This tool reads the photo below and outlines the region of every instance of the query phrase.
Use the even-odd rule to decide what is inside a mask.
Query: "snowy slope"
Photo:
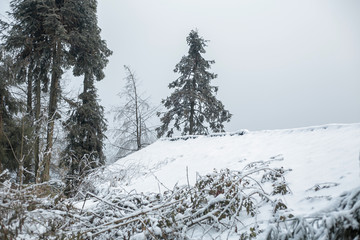
[[[175,184],[187,184],[187,174],[190,185],[195,183],[197,174],[204,175],[211,172],[215,169],[221,169],[228,168],[232,170],[241,170],[248,164],[252,162],[272,160],[271,167],[282,167],[293,170],[285,174],[293,195],[286,195],[284,200],[291,209],[297,214],[307,213],[319,210],[323,207],[334,197],[346,190],[350,190],[360,186],[360,163],[359,159],[360,145],[360,124],[333,124],[321,126],[281,130],[256,131],[252,132],[245,131],[244,135],[234,134],[227,134],[215,137],[203,136],[185,139],[162,139],[144,149],[117,161],[107,167],[96,181],[96,187],[99,191],[108,192],[118,188],[128,192],[134,189],[138,192],[162,192],[173,188]],[[317,184],[320,191],[314,191]]]

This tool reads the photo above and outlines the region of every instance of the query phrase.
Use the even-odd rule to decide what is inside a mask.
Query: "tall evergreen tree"
[[[12,135],[14,127],[14,116],[18,111],[18,104],[16,100],[11,93],[10,88],[13,83],[13,78],[11,72],[12,59],[7,55],[5,55],[3,48],[0,47],[0,173],[4,169],[16,170],[17,163],[14,157],[10,146],[14,144],[8,141],[8,136]]]
[[[157,113],[161,118],[162,125],[156,129],[159,137],[165,135],[171,137],[175,130],[180,131],[182,135],[205,134],[209,134],[209,128],[214,132],[219,132],[224,131],[224,127],[223,123],[230,121],[231,115],[228,111],[224,109],[224,106],[215,96],[219,88],[210,85],[211,80],[215,79],[217,75],[208,71],[214,61],[205,60],[201,54],[204,54],[207,41],[200,37],[197,31],[192,30],[186,40],[189,47],[188,55],[182,57],[181,61],[175,66],[174,72],[178,72],[180,77],[168,85],[170,89],[174,88],[174,92],[162,102],[167,110],[165,113]]]
[[[103,107],[99,105],[97,98],[96,88],[93,82],[102,80],[105,76],[103,70],[108,62],[108,58],[112,53],[107,47],[105,41],[101,39],[100,33],[101,31],[98,26],[96,10],[97,10],[97,1],[91,0],[89,1],[72,1],[68,8],[77,12],[76,18],[66,17],[65,21],[69,22],[76,27],[69,31],[69,39],[70,47],[69,56],[71,63],[74,67],[73,72],[75,76],[83,76],[83,91],[79,97],[81,101],[77,103],[66,123],[67,137],[68,143],[64,151],[65,157],[64,164],[69,167],[69,176],[80,175],[85,173],[89,170],[104,164],[105,158],[103,151],[103,141],[105,137],[106,124]]]
[[[68,46],[67,38],[68,40],[67,29],[72,26],[65,24],[63,16],[70,13],[64,8],[67,1],[61,0],[12,0],[10,4],[11,9],[10,14],[13,20],[10,26],[7,36],[5,36],[5,46],[15,54],[18,63],[25,62],[21,66],[28,71],[27,78],[27,103],[28,113],[32,114],[33,88],[35,87],[36,91],[35,98],[36,105],[35,116],[39,111],[39,92],[40,88],[39,81],[47,81],[47,72],[51,73],[50,84],[50,98],[48,102],[48,115],[47,132],[46,149],[42,168],[42,181],[49,180],[49,174],[51,155],[53,144],[54,121],[57,117],[57,104],[60,97],[60,81],[64,68],[69,65],[65,57]],[[36,78],[33,73],[37,71],[43,79]],[[39,151],[38,147],[35,147],[35,157]],[[35,78],[38,81],[33,85]],[[46,62],[42,59],[48,59]]]
[[[40,81],[33,82],[31,79],[38,80],[34,75],[36,72],[45,82],[48,78],[46,72],[49,72],[50,91],[48,103],[48,116],[45,153],[41,169],[41,181],[48,181],[50,176],[49,173],[53,149],[55,120],[59,117],[58,110],[58,103],[60,99],[61,91],[61,78],[64,71],[70,66],[74,66],[74,75],[84,75],[84,92],[89,92],[94,93],[93,88],[93,80],[103,78],[103,74],[102,70],[105,66],[107,62],[106,56],[111,53],[106,47],[105,42],[101,40],[99,36],[100,30],[97,26],[96,15],[96,0],[11,0],[11,15],[14,21],[9,31],[7,42],[13,50],[23,56],[27,58],[28,74],[28,88],[29,96],[34,95],[29,91],[34,88],[35,96],[29,97],[28,105],[31,110],[31,99],[35,99],[36,109],[31,113],[35,113],[35,118],[39,118],[39,109],[37,104],[40,98]],[[38,146],[34,151],[39,153]],[[43,60],[48,58],[48,62]],[[84,102],[88,99],[84,97]],[[39,129],[37,126],[37,133]]]
[[[49,39],[49,48],[51,55],[51,67],[50,90],[50,95],[48,109],[48,116],[46,146],[44,158],[43,169],[41,172],[41,182],[48,181],[50,178],[50,165],[53,149],[55,120],[59,117],[57,109],[61,91],[61,78],[64,68],[68,66],[68,62],[66,60],[66,50],[68,46],[68,28],[74,26],[68,25],[64,22],[64,16],[72,13],[67,11],[65,5],[67,1],[63,0],[46,0],[44,4],[38,6],[44,8],[45,18],[43,23],[45,36]]]
[[[30,144],[26,144],[26,140],[30,141],[32,134],[31,127],[28,126],[29,122],[28,117],[23,109],[26,104],[22,100],[17,97],[14,97],[16,89],[22,82],[16,76],[17,70],[14,64],[14,60],[10,55],[6,54],[3,47],[0,47],[0,115],[0,172],[3,168],[18,172],[17,173],[19,182],[29,181],[31,175],[27,174],[25,170],[30,170],[30,155],[31,149]]]
[[[94,86],[87,88],[87,91],[82,93],[79,97],[81,101],[77,103],[71,112],[70,116],[64,125],[67,132],[66,141],[67,139],[67,144],[63,153],[64,159],[61,164],[68,167],[67,177],[69,189],[71,189],[78,184],[82,177],[88,174],[90,170],[105,164],[105,157],[103,151],[103,141],[105,137],[106,126],[106,122],[104,118],[104,112],[103,107],[98,104],[96,89]]]
[[[48,74],[51,62],[49,38],[45,35],[44,24],[46,12],[49,8],[44,7],[45,4],[39,1],[25,1],[13,0],[10,5],[11,9],[10,16],[13,20],[8,26],[8,31],[3,37],[5,41],[4,45],[7,51],[11,52],[14,58],[16,68],[13,69],[17,79],[22,79],[26,84],[26,116],[27,120],[26,125],[34,128],[33,140],[27,142],[28,147],[33,149],[33,157],[28,160],[33,159],[35,175],[38,171],[40,146],[40,141],[39,132],[40,124],[41,88],[45,90],[48,82]],[[26,165],[30,165],[29,161]]]

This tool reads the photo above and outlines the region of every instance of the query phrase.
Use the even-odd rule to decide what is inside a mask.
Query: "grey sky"
[[[234,131],[245,128],[251,130],[298,127],[331,123],[360,122],[360,1],[351,0],[300,0],[293,1],[283,0],[226,0],[222,1],[206,0],[98,0],[98,15],[103,37],[114,52],[106,71],[106,78],[97,85],[102,102],[107,108],[117,104],[118,100],[116,93],[120,92],[123,85],[124,72],[123,65],[130,65],[142,83],[142,90],[151,96],[152,102],[156,105],[171,92],[166,86],[179,76],[173,72],[174,67],[187,52],[186,37],[191,29],[198,29],[200,35],[209,40],[205,59],[216,61],[211,70],[219,75],[213,84],[219,86],[218,97],[233,115],[232,121],[227,126],[226,131]],[[7,0],[0,0],[1,14]]]

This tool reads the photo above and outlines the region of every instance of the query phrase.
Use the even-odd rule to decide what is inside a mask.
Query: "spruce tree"
[[[208,71],[215,62],[212,60],[205,60],[201,54],[204,54],[207,41],[200,37],[197,31],[192,30],[186,40],[189,47],[188,55],[182,57],[181,61],[175,66],[174,72],[179,73],[180,77],[168,85],[174,92],[162,102],[167,110],[165,113],[157,113],[159,114],[162,125],[156,129],[159,137],[165,135],[170,138],[175,130],[180,131],[182,135],[209,134],[209,129],[214,132],[220,132],[224,131],[224,127],[223,123],[230,121],[231,115],[228,111],[224,109],[224,105],[215,97],[219,87],[210,86],[211,81],[217,77],[217,75]]]
[[[59,117],[57,109],[59,100],[61,95],[61,78],[65,67],[69,66],[65,59],[66,55],[68,32],[66,28],[71,27],[66,25],[64,22],[65,8],[65,0],[47,0],[42,6],[40,3],[39,7],[44,8],[44,12],[45,18],[43,22],[45,36],[49,39],[49,47],[51,59],[50,94],[48,108],[48,117],[47,128],[46,145],[44,158],[42,166],[41,177],[42,182],[50,180],[50,166],[52,155],[54,139],[54,134],[55,122]],[[66,13],[70,15],[70,12]]]
[[[77,27],[69,30],[69,41],[70,45],[69,54],[70,64],[74,66],[73,70],[74,76],[83,76],[83,91],[79,97],[81,101],[75,104],[69,118],[66,122],[67,138],[68,142],[64,152],[64,159],[62,164],[68,166],[69,170],[68,174],[70,186],[77,184],[78,177],[84,175],[90,170],[104,164],[105,158],[103,151],[103,142],[105,137],[106,125],[103,108],[98,102],[94,81],[101,81],[105,76],[103,70],[108,62],[108,58],[112,53],[107,47],[105,41],[102,40],[100,34],[101,30],[98,26],[96,10],[97,6],[97,1],[72,1],[68,7],[76,13],[76,22],[72,17],[64,19]]]
[[[41,80],[33,75],[37,71],[45,79],[41,79],[47,82],[47,71],[51,75],[50,80],[50,95],[48,103],[48,115],[46,145],[44,160],[41,167],[42,173],[41,180],[45,181],[49,180],[50,163],[53,144],[54,124],[56,119],[58,118],[57,109],[58,102],[60,98],[61,78],[64,69],[69,66],[66,56],[66,52],[68,48],[68,28],[74,27],[64,22],[64,14],[72,14],[67,11],[65,6],[68,1],[60,0],[12,0],[10,4],[11,9],[10,16],[12,19],[8,33],[5,37],[5,45],[8,50],[13,52],[18,62],[23,61],[23,68],[28,71],[27,78],[28,89],[27,100],[28,112],[32,114],[33,87],[37,88],[35,102],[39,103],[39,82],[33,84],[34,79]],[[37,104],[35,112],[38,112],[39,105]],[[38,147],[35,147],[35,156],[37,153]],[[42,60],[47,58],[47,61]]]
[[[9,16],[13,21],[8,24],[2,24],[8,27],[3,30],[7,30],[3,36],[5,49],[14,56],[14,64],[13,73],[18,81],[20,80],[24,82],[26,86],[26,129],[31,131],[32,139],[27,141],[27,147],[33,150],[33,156],[29,155],[28,161],[26,163],[27,166],[34,165],[33,170],[37,173],[39,163],[40,141],[39,133],[40,123],[39,119],[41,103],[40,101],[41,95],[41,88],[45,90],[48,80],[48,74],[51,62],[51,57],[45,52],[49,51],[48,37],[44,33],[44,22],[46,14],[44,7],[39,7],[41,1],[25,1],[13,0],[10,5],[11,9]],[[26,172],[28,176],[30,169],[28,168]]]
[[[11,73],[12,60],[9,56],[5,54],[4,49],[0,47],[0,173],[5,169],[15,170],[17,167],[17,163],[13,155],[11,148],[12,145],[17,144],[9,140],[9,136],[13,136],[15,125],[14,123],[15,115],[19,110],[17,101],[11,93],[10,89],[13,84],[13,77]]]
[[[102,70],[105,66],[107,62],[106,56],[111,53],[106,47],[105,42],[101,40],[99,36],[100,30],[97,26],[96,13],[96,0],[11,0],[11,17],[13,18],[6,41],[9,48],[13,51],[15,56],[22,56],[28,70],[28,108],[30,113],[35,114],[35,119],[39,119],[39,108],[41,80],[46,89],[49,81],[48,119],[46,129],[46,144],[44,158],[40,167],[41,175],[41,181],[46,181],[50,178],[49,174],[53,148],[55,122],[60,116],[58,112],[58,103],[61,98],[61,80],[63,72],[71,66],[74,67],[74,75],[79,76],[84,74],[84,85],[89,91],[93,93],[93,79],[103,79],[103,74]],[[35,111],[31,111],[32,98],[35,100]],[[35,147],[35,157],[40,151],[39,147]],[[35,132],[39,132],[38,125]],[[39,146],[38,140],[34,143]],[[36,163],[40,159],[35,159]]]
[[[0,48],[0,116],[0,172],[5,169],[16,172],[20,183],[27,182],[30,180],[31,175],[26,173],[31,169],[31,157],[29,153],[31,152],[31,146],[26,142],[31,142],[32,134],[32,130],[31,125],[29,128],[29,119],[25,110],[26,104],[21,98],[15,96],[16,90],[23,81],[16,76],[18,72],[11,56],[5,52],[2,46]]]
[[[79,96],[80,100],[73,109],[68,119],[65,124],[65,129],[67,133],[66,139],[67,143],[66,147],[63,153],[63,161],[61,164],[68,167],[67,180],[69,190],[78,185],[82,178],[88,174],[93,169],[103,165],[105,162],[105,157],[103,151],[103,143],[105,136],[106,126],[106,122],[104,118],[104,111],[102,106],[100,106],[97,99],[96,88],[93,86],[89,88]]]

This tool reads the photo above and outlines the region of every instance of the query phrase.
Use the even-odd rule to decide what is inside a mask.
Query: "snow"
[[[284,203],[288,208],[282,212],[288,216],[293,215],[302,218],[308,216],[325,216],[326,225],[331,226],[340,218],[349,219],[349,224],[356,226],[356,221],[351,222],[351,213],[360,203],[355,204],[353,209],[341,209],[337,211],[336,207],[343,203],[339,195],[347,191],[356,193],[360,187],[360,123],[353,124],[333,124],[311,127],[292,129],[257,131],[252,132],[245,130],[234,133],[225,133],[208,136],[191,136],[161,139],[149,146],[139,151],[117,161],[91,176],[89,178],[99,198],[106,200],[115,194],[148,193],[159,193],[160,198],[165,191],[172,190],[175,186],[188,185],[194,185],[199,178],[214,171],[227,168],[234,171],[244,171],[243,173],[261,174],[259,169],[274,168],[280,168],[284,171],[285,181],[281,180],[274,182],[269,181],[262,183],[261,187],[270,194],[275,184],[286,183],[291,194],[280,195],[278,201]],[[278,217],[274,212],[274,208],[269,205],[264,205],[256,217],[261,229],[265,229],[268,224]],[[84,206],[83,200],[75,205],[78,209],[90,210],[96,207],[100,202],[93,198],[87,200]],[[244,226],[251,226],[254,220],[245,213],[240,213],[240,217]],[[223,193],[208,199],[208,204],[215,204],[224,199]],[[133,214],[143,211],[147,211],[146,206],[139,211],[133,203],[125,201],[123,205],[135,210]],[[207,236],[213,238],[222,234],[234,234],[230,231],[217,232],[212,229]],[[195,239],[205,236],[194,227],[192,235]],[[131,239],[146,239],[146,233],[134,234]],[[189,213],[177,214],[175,219],[181,219]],[[228,239],[239,239],[235,233],[234,237]],[[155,227],[152,231],[159,232]],[[351,195],[346,199],[353,199]]]
[[[291,190],[292,194],[284,196],[284,201],[295,214],[307,214],[318,211],[325,206],[329,204],[329,200],[347,190],[353,189],[360,186],[360,162],[359,158],[360,146],[360,123],[353,124],[332,124],[320,126],[293,129],[254,131],[240,131],[236,133],[229,133],[210,136],[203,136],[181,137],[170,139],[161,139],[153,144],[106,167],[95,181],[95,187],[99,193],[117,190],[127,192],[135,191],[140,192],[162,192],[173,188],[176,184],[181,185],[194,184],[198,175],[204,175],[217,170],[228,168],[232,170],[241,170],[250,163],[258,161],[271,161],[271,167],[282,167],[286,170],[291,169],[285,176]],[[140,234],[137,238],[141,239]]]

